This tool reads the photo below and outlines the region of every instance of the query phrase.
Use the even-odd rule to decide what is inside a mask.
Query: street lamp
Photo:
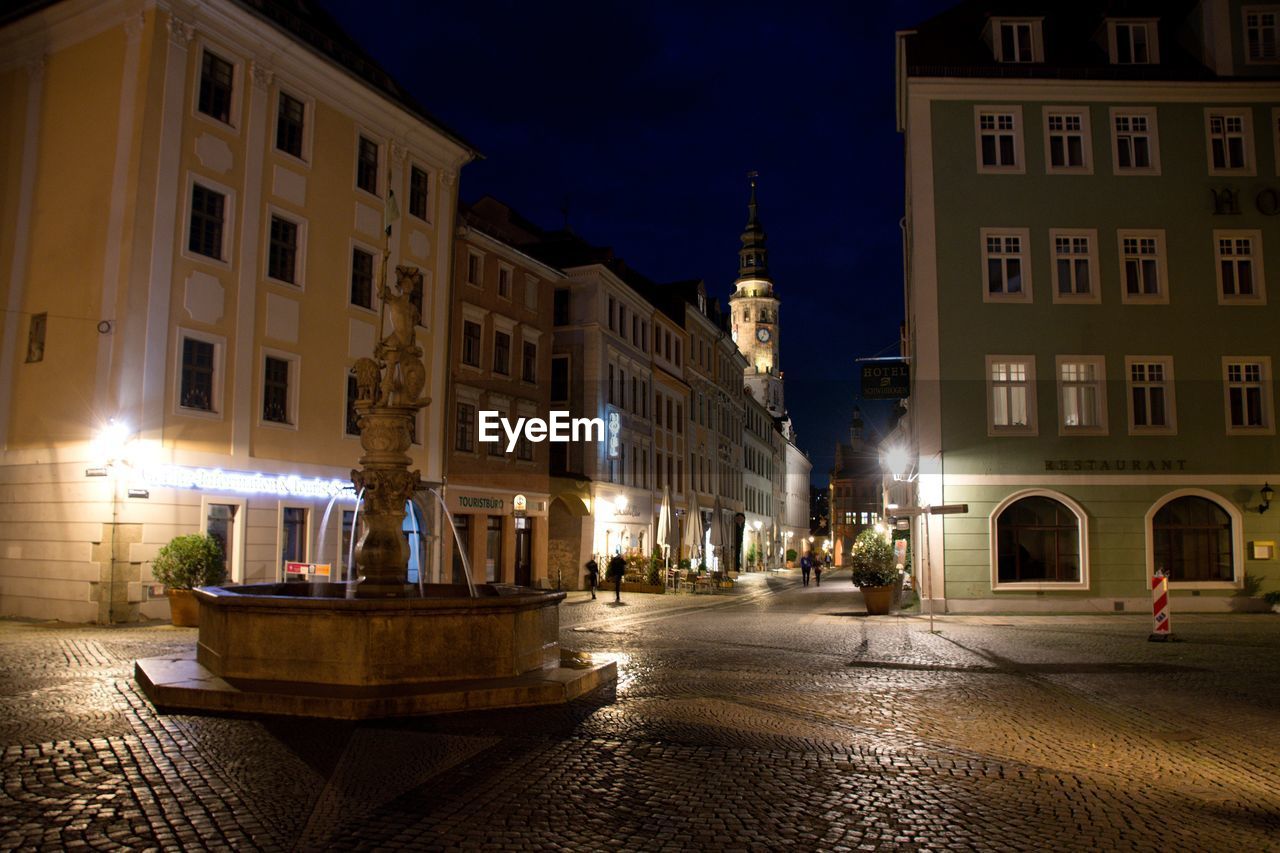
[[[758,566],[764,562],[763,557],[763,546],[760,533],[763,523],[759,520],[752,521],[756,537],[756,561]]]
[[[117,547],[120,479],[118,471],[119,466],[128,464],[128,453],[132,437],[130,429],[124,422],[112,419],[97,431],[90,443],[90,452],[95,463],[102,463],[109,473],[112,498],[111,540],[109,547],[109,577],[107,593],[107,609],[106,618],[108,623],[114,622],[115,589],[117,582]]]

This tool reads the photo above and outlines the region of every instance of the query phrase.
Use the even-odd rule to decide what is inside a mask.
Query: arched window
[[[1233,581],[1235,558],[1233,543],[1232,518],[1222,506],[1207,498],[1195,495],[1185,495],[1165,503],[1152,518],[1152,549],[1155,572],[1164,571],[1171,581]]]
[[[1016,500],[1004,508],[996,519],[997,583],[1081,583],[1080,522],[1073,510],[1056,499],[1042,495],[1033,495]]]

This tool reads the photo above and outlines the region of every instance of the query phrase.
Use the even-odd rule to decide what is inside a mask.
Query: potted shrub
[[[795,562],[797,558],[797,553],[795,549],[787,549],[785,557],[786,557],[786,567],[789,569],[795,568]]]
[[[664,560],[661,549],[655,546],[652,553],[646,576],[646,582],[652,586],[663,585]]]
[[[197,587],[221,584],[225,577],[224,557],[218,540],[207,534],[201,533],[178,536],[162,547],[152,565],[152,573],[155,579],[165,585],[171,608],[171,619],[174,626],[193,627],[198,626],[198,604],[191,590]]]
[[[893,603],[893,595],[898,576],[892,544],[883,536],[873,529],[867,528],[856,538],[852,551],[851,562],[853,583],[859,587],[864,597],[868,615],[882,615],[888,613]]]

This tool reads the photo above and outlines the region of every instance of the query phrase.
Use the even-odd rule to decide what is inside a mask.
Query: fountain
[[[614,662],[598,663],[559,648],[558,606],[565,593],[496,584],[471,584],[459,585],[408,583],[408,550],[402,531],[407,504],[429,490],[417,471],[409,471],[410,422],[430,400],[421,396],[426,374],[415,334],[414,292],[422,289],[422,273],[415,268],[401,266],[394,291],[383,282],[380,293],[392,326],[371,357],[356,361],[357,401],[363,455],[351,476],[365,528],[354,549],[358,583],[284,583],[200,588],[195,593],[200,609],[199,635],[194,655],[138,660],[134,678],[159,710],[276,714],[357,719],[563,703],[617,678]]]

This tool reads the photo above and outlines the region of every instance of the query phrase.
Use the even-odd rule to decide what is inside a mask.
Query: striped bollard
[[[1153,629],[1148,641],[1168,641],[1172,639],[1171,627],[1168,608],[1169,599],[1167,578],[1163,572],[1156,572],[1152,578],[1153,618]]]

